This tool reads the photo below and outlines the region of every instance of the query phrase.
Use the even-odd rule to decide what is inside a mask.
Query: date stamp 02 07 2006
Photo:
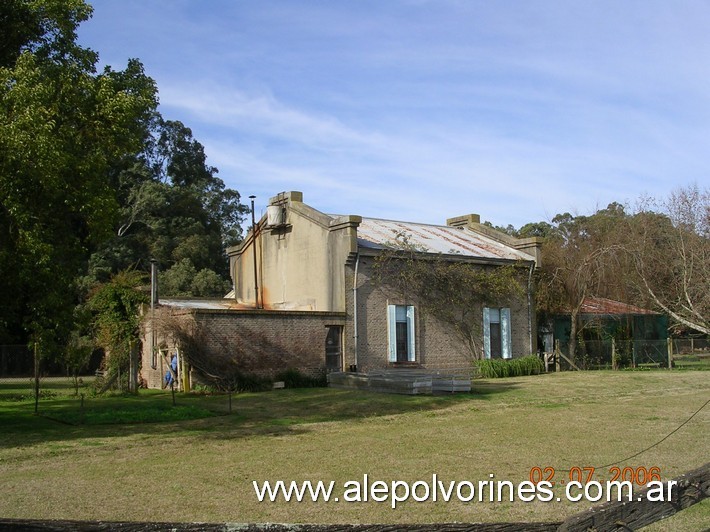
[[[594,476],[598,472],[597,468],[588,466],[582,467],[572,467],[568,470],[558,471],[553,467],[534,467],[530,468],[529,479],[534,485],[544,481],[549,482],[551,486],[555,486],[558,482],[562,485],[571,482],[576,482],[584,485],[599,480]],[[656,482],[661,480],[661,472],[659,467],[626,467],[622,468],[615,466],[608,468],[609,482],[622,482],[627,481],[640,486],[644,486],[651,482]],[[562,473],[567,473],[567,475],[562,475]]]

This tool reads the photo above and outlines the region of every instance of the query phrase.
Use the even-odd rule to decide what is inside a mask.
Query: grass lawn
[[[453,396],[411,397],[325,389],[284,390],[234,396],[230,415],[227,396],[178,396],[175,408],[168,392],[143,392],[140,397],[86,398],[83,411],[79,399],[62,394],[40,401],[40,416],[33,416],[33,401],[0,398],[0,517],[13,518],[236,522],[383,523],[555,521],[588,508],[589,502],[406,502],[393,510],[388,503],[258,502],[251,481],[335,481],[340,496],[347,481],[377,480],[430,481],[433,474],[446,481],[508,480],[515,483],[529,479],[532,467],[555,468],[555,481],[565,480],[571,467],[601,466],[627,458],[659,441],[686,420],[710,398],[708,372],[659,370],[632,372],[572,372],[531,377],[474,381],[474,393]],[[710,458],[710,404],[670,438],[618,467],[658,467],[665,480],[705,464]],[[706,501],[650,528],[654,530],[702,530],[710,525],[710,503]],[[610,480],[610,467],[597,467],[595,480]],[[120,415],[136,423],[105,424]]]

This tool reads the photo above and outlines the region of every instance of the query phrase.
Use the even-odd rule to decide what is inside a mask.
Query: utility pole
[[[153,258],[150,259],[151,269],[151,345],[151,365],[152,369],[157,369],[157,364],[156,340],[155,327],[155,308],[158,303],[157,266],[157,260]],[[161,375],[161,383],[162,381],[162,373]]]

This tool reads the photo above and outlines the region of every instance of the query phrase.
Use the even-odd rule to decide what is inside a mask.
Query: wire
[[[684,422],[660,440],[646,448],[630,456],[623,459],[600,466],[595,467],[595,469],[604,469],[611,466],[628,461],[640,455],[662,443],[688,423],[701,411],[710,403],[710,398]],[[569,470],[560,470],[564,472],[569,472]]]

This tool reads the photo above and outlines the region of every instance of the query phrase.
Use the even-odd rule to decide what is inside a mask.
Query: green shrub
[[[235,372],[234,374],[219,383],[215,383],[216,386],[223,391],[229,391],[241,393],[244,392],[254,392],[265,391],[271,389],[273,383],[271,379],[251,374],[239,372]]]
[[[222,392],[257,392],[271,390],[275,381],[283,381],[286,388],[302,388],[327,387],[327,382],[325,374],[315,377],[307,376],[295,369],[288,369],[279,373],[272,379],[232,369],[229,373],[225,372],[218,377],[201,375],[202,387],[206,390]]]
[[[523,376],[541,374],[544,370],[544,362],[536,355],[530,355],[525,357],[513,359],[488,359],[477,361],[477,365],[480,371],[481,376],[485,378],[499,378]]]
[[[199,382],[192,384],[191,393],[194,395],[209,395],[221,392],[217,387],[211,384],[207,384]]]
[[[302,388],[327,387],[327,380],[325,374],[322,374],[316,377],[307,376],[295,369],[288,369],[276,375],[274,381],[283,381],[286,388]]]

